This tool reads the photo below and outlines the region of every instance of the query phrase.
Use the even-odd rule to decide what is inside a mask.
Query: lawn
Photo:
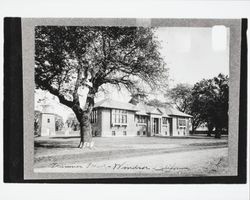
[[[227,140],[227,136],[220,139],[209,138],[204,136],[198,137],[181,138],[153,137],[97,137],[93,138],[95,145],[93,149],[77,149],[79,138],[43,138],[41,137],[35,138],[35,163],[34,167],[36,172],[69,172],[102,173],[134,173],[138,175],[153,174],[159,176],[196,176],[225,175],[227,172],[227,159],[228,155]]]

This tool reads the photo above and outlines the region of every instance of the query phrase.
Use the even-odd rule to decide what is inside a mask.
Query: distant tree
[[[192,100],[192,86],[188,84],[185,84],[182,83],[178,84],[173,88],[167,91],[166,95],[169,99],[170,98],[171,103],[175,105],[177,109],[181,111],[182,112],[190,112],[190,104]]]
[[[192,90],[198,89],[196,88],[192,88],[192,86],[188,84],[185,84],[182,83],[178,84],[173,88],[167,91],[168,92],[164,95],[171,100],[170,101],[179,111],[184,112],[191,115],[192,117],[192,128],[193,134],[197,128],[202,124],[204,123],[204,121],[201,117],[202,112],[200,112],[201,110],[200,104],[196,104],[198,103],[197,100],[194,95],[196,93]]]
[[[153,100],[148,100],[146,103],[147,105],[157,107],[162,107],[166,105],[167,104],[157,99],[151,99]]]
[[[78,147],[89,146],[92,139],[90,117],[94,104],[94,99],[97,92],[106,84],[114,85],[119,88],[124,87],[131,91],[140,88],[145,85],[152,89],[167,82],[167,71],[159,52],[159,43],[154,34],[155,29],[151,28],[137,27],[95,27],[63,26],[36,26],[35,31],[35,79],[36,87],[45,90],[58,97],[59,101],[73,110],[80,125],[80,129],[81,139]],[[82,88],[88,90],[87,95],[86,102],[82,102],[85,107],[80,107],[79,92]]]
[[[64,125],[63,118],[59,115],[55,115],[55,127],[56,131],[58,131],[62,130],[62,129]]]
[[[148,95],[144,93],[144,92],[139,89],[137,90],[139,91],[136,91],[132,92],[131,96],[131,100],[128,102],[133,104],[136,105],[140,102],[146,103],[147,101],[147,99]]]
[[[74,131],[78,131],[80,128],[80,124],[75,116],[76,115],[70,115],[67,119],[66,121],[67,127],[72,129]]]
[[[36,135],[40,135],[41,127],[41,112],[37,110],[35,110],[34,115],[34,134]]]

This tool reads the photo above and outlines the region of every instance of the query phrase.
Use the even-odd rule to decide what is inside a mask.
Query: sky
[[[166,66],[169,70],[169,86],[172,87],[179,83],[187,83],[192,85],[204,78],[212,78],[220,73],[227,75],[229,74],[229,30],[222,26],[217,26],[213,28],[168,27],[160,28],[156,30],[155,34],[159,41],[161,46],[160,52],[166,63]],[[128,102],[131,97],[127,91],[123,90],[119,92],[112,87],[110,94],[99,94],[96,99],[96,101],[102,100],[104,98],[111,98],[119,101]],[[62,116],[65,120],[71,111],[65,106],[58,106],[58,100],[54,98],[50,94],[46,94],[47,98],[51,99],[50,104],[52,104],[56,113]],[[40,91],[35,94],[35,109],[41,110],[41,106],[37,103],[37,99],[44,97],[45,93]],[[162,100],[164,98],[162,94],[154,95],[150,97]],[[83,91],[82,102],[85,102],[84,92]]]
[[[200,80],[204,78],[211,78],[221,73],[229,75],[229,31],[224,27],[219,27],[211,28],[187,28],[183,27],[167,28],[159,28],[156,32],[158,39],[161,43],[162,47],[160,51],[169,69],[170,81],[170,86],[174,86],[178,83],[183,83],[194,84]]]

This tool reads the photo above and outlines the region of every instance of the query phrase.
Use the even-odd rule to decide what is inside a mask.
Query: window
[[[165,117],[162,118],[162,123],[166,125],[167,123],[168,125],[168,119]]]
[[[143,135],[146,135],[146,131],[143,131]]]
[[[47,122],[48,123],[50,123],[50,119],[48,117]]]
[[[178,119],[178,128],[185,128],[186,126],[186,119]]]
[[[140,123],[146,123],[147,119],[147,117],[146,116],[138,115],[137,120],[138,118],[137,122]]]
[[[127,134],[127,132],[125,131],[123,131],[123,135],[126,136]]]
[[[165,135],[168,135],[167,131],[165,131]]]
[[[116,109],[112,109],[112,123],[125,124],[127,124],[127,111],[125,110]]]
[[[96,123],[97,121],[97,110],[93,110],[91,114],[91,123]]]
[[[137,135],[140,136],[140,131],[137,131]]]
[[[116,132],[114,131],[112,131],[112,136],[115,136],[116,134]]]

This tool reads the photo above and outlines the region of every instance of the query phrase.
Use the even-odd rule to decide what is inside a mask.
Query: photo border
[[[247,122],[247,51],[247,41],[246,37],[247,23],[247,19],[146,19],[70,19],[40,18],[34,19],[22,18],[5,18],[4,29],[4,128],[4,182],[23,182],[36,183],[40,182],[55,183],[246,183],[246,160]],[[233,166],[232,173],[239,174],[234,176],[218,176],[196,177],[145,177],[131,178],[127,177],[117,178],[92,178],[93,176],[83,179],[79,179],[73,175],[69,179],[58,173],[56,179],[50,179],[50,173],[43,177],[30,173],[30,169],[34,167],[30,163],[33,159],[30,148],[33,145],[30,141],[30,136],[34,137],[28,130],[33,130],[33,126],[29,126],[33,123],[33,114],[34,106],[33,101],[34,91],[29,88],[34,88],[34,76],[34,69],[33,65],[28,64],[30,61],[34,63],[34,46],[26,45],[34,43],[32,33],[29,28],[35,25],[74,25],[79,23],[79,20],[86,25],[100,24],[104,26],[116,24],[140,26],[176,26],[175,23],[184,26],[208,27],[212,24],[230,26],[230,73],[236,73],[236,84],[230,80],[230,91],[235,87],[236,92],[230,94],[230,98],[229,102],[238,102],[238,108],[236,103],[234,107],[229,108],[229,116],[236,115],[233,119],[237,125],[235,128],[239,134],[234,134],[232,138],[229,138],[229,154],[232,158],[230,162]],[[233,48],[231,36],[235,36],[239,51],[235,52]],[[235,173],[235,166],[239,167]],[[230,120],[228,125],[232,124]],[[237,119],[237,112],[239,118]],[[237,147],[238,151],[234,149]],[[27,31],[26,27],[29,27]],[[57,178],[62,177],[62,179]]]

